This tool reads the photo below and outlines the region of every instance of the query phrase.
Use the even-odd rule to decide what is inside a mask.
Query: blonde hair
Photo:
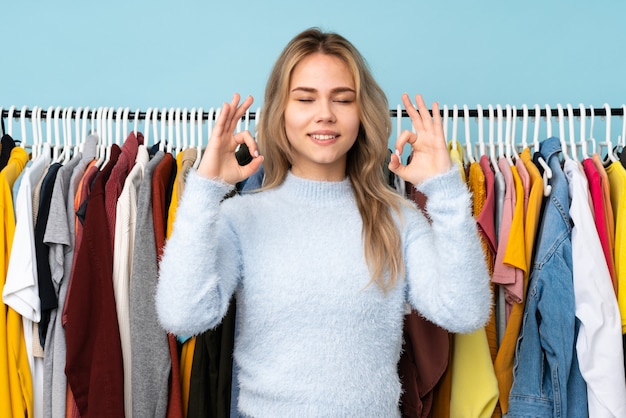
[[[404,275],[404,262],[402,254],[400,234],[391,209],[399,215],[403,199],[387,185],[383,172],[383,165],[388,152],[388,140],[391,130],[391,123],[386,96],[371,74],[364,59],[356,48],[339,34],[322,32],[315,27],[300,33],[289,42],[277,60],[269,77],[265,92],[264,109],[260,117],[257,136],[260,151],[264,158],[264,189],[275,187],[283,182],[291,165],[291,148],[285,132],[284,112],[287,104],[291,75],[297,64],[306,57],[314,53],[328,54],[339,58],[346,63],[354,79],[361,122],[356,142],[347,154],[347,173],[352,185],[363,225],[362,234],[365,254],[372,280],[385,290],[395,285],[398,279]]]

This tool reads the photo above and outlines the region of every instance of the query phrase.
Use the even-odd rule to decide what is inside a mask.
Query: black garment
[[[11,136],[5,133],[0,140],[0,170],[4,169],[8,163],[12,150],[15,146],[15,142]]]
[[[52,278],[49,262],[49,246],[44,243],[44,235],[48,221],[51,201],[54,185],[58,171],[63,165],[59,163],[53,163],[49,168],[43,179],[41,186],[37,217],[34,228],[34,236],[36,260],[38,277],[39,296],[41,303],[41,319],[38,326],[40,345],[45,348],[45,340],[52,310],[57,308],[58,304],[57,297]]]
[[[236,305],[233,298],[230,302],[229,310],[218,327],[208,330],[196,337],[190,382],[190,386],[187,418],[230,418],[233,359],[232,355],[234,344]]]

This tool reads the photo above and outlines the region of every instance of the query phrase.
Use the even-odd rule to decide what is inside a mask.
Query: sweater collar
[[[353,193],[351,183],[348,177],[340,181],[320,181],[307,179],[294,175],[290,170],[280,188],[298,200],[302,200],[310,202],[325,203],[337,203],[349,201],[353,201]]]

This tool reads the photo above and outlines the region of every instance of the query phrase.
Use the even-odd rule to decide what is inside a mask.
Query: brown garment
[[[78,250],[70,281],[72,286],[65,303],[65,326],[67,346],[67,358],[66,371],[68,384],[71,389],[81,416],[86,417],[119,417],[124,416],[123,368],[121,346],[112,281],[113,257],[110,245],[104,193],[105,185],[121,151],[114,145],[111,150],[110,160],[96,178],[92,191],[88,199],[81,246]]]
[[[399,364],[399,373],[403,389],[400,406],[403,417],[416,417],[423,418],[430,417],[434,398],[434,390],[447,369],[449,357],[449,343],[448,332],[420,316],[416,311],[412,310],[410,314],[405,315],[404,322],[404,340],[402,353]]]
[[[447,331],[421,317],[417,311],[413,310],[404,317],[403,349],[399,363],[399,375],[402,382],[402,392],[400,405],[402,416],[406,418],[423,418],[441,415],[432,415],[436,389],[449,366],[450,350],[450,340]],[[421,210],[425,212],[426,196],[416,190],[411,183],[407,183],[406,188],[410,199],[414,201]],[[448,389],[448,411],[450,397]]]

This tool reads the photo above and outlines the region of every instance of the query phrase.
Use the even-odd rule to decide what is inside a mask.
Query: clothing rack
[[[53,116],[55,112],[62,112],[58,109],[68,109],[68,113],[64,116],[74,119],[80,115],[88,118],[95,117],[99,108],[90,109],[85,107],[86,112],[81,108],[71,109],[73,108],[50,107],[47,109],[42,109],[40,117],[44,118],[48,116],[48,112],[54,112],[49,116]],[[552,117],[558,117],[561,110],[565,116],[569,115],[566,109],[559,109],[557,104],[557,108],[548,106],[539,108],[528,106],[527,113],[527,117],[535,117],[538,111],[540,117],[546,117],[549,111]],[[131,111],[128,109],[118,108],[107,113],[107,116],[115,118],[125,116],[131,119],[145,120],[149,112],[140,110]],[[607,106],[596,107],[590,106],[584,108],[584,116],[607,116]],[[151,117],[155,117],[159,120],[171,112],[182,112],[181,108],[164,108],[160,109],[156,108],[152,112]],[[33,109],[23,107],[20,109],[15,108],[12,114],[12,118],[21,118],[23,113],[25,118],[33,118]],[[610,116],[623,116],[625,112],[624,110],[626,106],[610,108]],[[457,116],[461,117],[465,116],[465,112],[462,107],[457,110],[450,108],[448,110],[448,117],[454,117],[456,112]],[[202,110],[202,120],[208,120],[210,115],[214,120],[216,113]],[[580,117],[583,112],[580,107],[572,108],[571,114],[576,117]],[[477,108],[468,109],[469,117],[478,117],[480,112]],[[524,107],[513,110],[516,117],[523,117],[525,113]],[[11,109],[2,108],[1,118],[9,118]],[[485,107],[482,110],[482,117],[489,117],[491,111],[496,112]],[[398,117],[399,113],[398,109],[389,109],[390,117]],[[256,112],[250,111],[245,117],[251,120],[255,120]],[[408,117],[406,110],[400,110],[401,117]],[[191,120],[190,110],[187,108],[187,120]],[[444,117],[444,111],[442,108],[439,113]]]

